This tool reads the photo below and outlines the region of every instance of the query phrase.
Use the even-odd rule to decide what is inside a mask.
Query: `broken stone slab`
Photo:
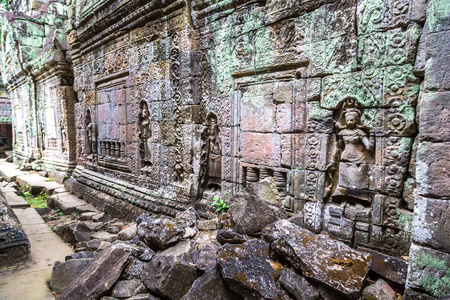
[[[92,234],[92,230],[83,222],[73,222],[65,224],[61,224],[55,227],[55,233],[60,236],[63,241],[70,244],[75,245],[80,242],[84,242],[89,241]]]
[[[183,254],[188,253],[191,249],[191,241],[189,240],[181,240],[176,244],[172,246],[162,250],[158,250],[155,255],[170,255],[179,256]]]
[[[200,277],[194,282],[188,293],[181,298],[181,300],[213,299],[216,300],[237,300],[243,298],[238,294],[230,289],[222,278],[218,266],[207,271]]]
[[[216,245],[209,243],[204,243],[199,246],[199,249],[192,252],[192,261],[196,266],[199,270],[205,271],[210,269],[216,266],[217,254],[218,247]]]
[[[364,289],[362,295],[361,300],[383,299],[384,300],[396,300],[398,299],[397,295],[393,289],[391,288],[387,282],[381,279],[378,279],[375,283],[369,286]]]
[[[95,252],[87,251],[83,251],[81,252],[77,252],[72,254],[65,257],[65,261],[67,261],[73,259],[91,258],[93,258],[97,255],[96,254]]]
[[[132,256],[146,262],[150,261],[155,254],[153,250],[149,248],[144,244],[145,247],[131,243],[120,242],[116,242],[113,244],[117,247],[118,247],[122,248],[128,252],[130,252]]]
[[[276,287],[274,279],[274,272],[268,260],[269,250],[269,244],[260,240],[252,240],[240,245],[225,244],[217,253],[217,263],[219,264],[221,271],[223,277],[231,289],[243,296],[244,298],[255,299],[275,299],[276,293]]]
[[[7,182],[12,182],[16,181],[17,177],[23,175],[27,174],[26,173],[17,169],[16,165],[12,164],[0,164],[0,176],[4,178]]]
[[[146,288],[139,279],[133,279],[129,280],[118,280],[114,286],[113,287],[111,292],[111,296],[117,298],[121,299],[124,298],[128,298],[137,295],[146,291]]]
[[[98,231],[100,232],[93,233],[90,238],[91,240],[96,239],[98,239],[104,241],[112,242],[116,240],[117,238],[117,234],[111,234],[107,232],[103,231]]]
[[[34,195],[38,195],[42,192],[44,192],[48,195],[52,195],[55,190],[62,186],[56,182],[52,181],[45,181],[42,177],[37,174],[30,174],[28,175],[23,175],[17,176],[17,181],[20,187],[24,190],[28,191]]]
[[[106,230],[109,233],[114,234],[118,234],[124,226],[124,223],[122,222],[112,222],[114,223],[110,223],[110,224]]]
[[[348,298],[357,298],[361,290],[364,281],[368,272],[372,257],[370,254],[354,250],[343,243],[335,240],[326,235],[317,235],[301,227],[291,223],[286,220],[280,220],[265,227],[262,231],[262,236],[278,254],[282,256],[286,259],[298,270],[306,277],[325,285],[333,289],[337,292]]]
[[[371,264],[369,268],[374,272],[389,280],[401,285],[405,285],[407,276],[408,268],[408,262],[402,259],[398,258],[370,249],[362,247],[358,247],[356,250],[369,253],[372,255],[372,260]]]
[[[20,222],[14,212],[4,199],[0,199],[0,267],[12,266],[13,265],[28,260],[30,253],[30,249],[31,247],[29,239],[23,230]]]
[[[156,218],[152,218],[147,215],[142,215],[137,220],[138,225],[137,230],[137,234],[141,240],[147,244],[150,248],[155,249],[164,249],[176,243],[182,239],[185,233],[185,223],[181,221],[167,217]]]
[[[232,244],[242,244],[246,242],[248,240],[246,235],[240,234],[230,230],[219,230],[217,233],[217,241],[221,244],[223,245],[227,243]]]
[[[217,228],[217,220],[215,219],[211,219],[213,220],[202,220],[197,223],[197,228],[200,230],[206,231],[211,230],[216,230]]]
[[[129,300],[159,300],[161,299],[150,294],[139,294],[141,295],[137,295],[130,298],[127,299]]]
[[[97,214],[93,216],[92,215],[92,220],[95,222],[107,222],[111,220],[111,217],[107,214],[105,212],[101,212]]]
[[[141,280],[148,289],[158,295],[165,299],[176,300],[181,298],[189,289],[197,278],[197,273],[196,268],[179,258],[174,256],[155,256],[143,270],[140,277]]]
[[[79,206],[76,208],[77,210],[80,214],[83,213],[89,212],[100,213],[100,212],[94,205],[86,203],[85,205]]]
[[[51,277],[49,284],[51,289],[54,293],[61,294],[70,284],[81,272],[89,263],[93,258],[81,258],[79,259],[71,259],[65,262],[56,261],[53,266]]]
[[[92,217],[98,213],[94,212],[83,212],[85,213],[81,213],[78,218],[81,221],[85,221],[92,220]]]
[[[186,210],[182,212],[178,212],[176,215],[176,218],[184,221],[188,227],[190,227],[194,226],[199,219],[200,218],[198,214],[195,210],[195,209],[191,207]]]
[[[267,225],[272,223],[286,215],[281,203],[277,203],[267,202],[263,199],[255,192],[255,188],[252,186],[243,190],[231,198],[230,201],[231,218],[235,225],[235,228],[238,233],[250,235],[259,231]]]
[[[81,272],[77,277],[63,292],[58,299],[61,300],[81,300],[94,299],[98,298],[112,287],[119,277],[130,255],[130,253],[119,247],[110,247],[110,248],[98,254]]]
[[[187,227],[185,229],[185,233],[183,237],[184,239],[188,239],[193,238],[197,233],[198,235],[199,231],[197,228]]]
[[[318,299],[320,295],[316,288],[312,285],[305,279],[301,276],[289,269],[284,269],[280,275],[279,281],[282,286],[293,296],[298,300],[313,300]]]
[[[124,280],[128,280],[140,278],[140,275],[144,267],[144,263],[140,260],[134,257],[130,257],[129,261],[120,276],[120,279]]]
[[[69,193],[65,192],[67,193],[62,193],[53,195],[47,198],[47,205],[52,208],[58,207],[64,214],[69,215],[77,211],[77,207],[86,205],[86,202]]]
[[[4,198],[7,202],[10,207],[14,209],[15,208],[25,208],[30,207],[30,204],[22,197],[16,194],[16,192],[11,191],[7,191],[5,192],[3,188],[1,191],[1,194],[2,192]]]

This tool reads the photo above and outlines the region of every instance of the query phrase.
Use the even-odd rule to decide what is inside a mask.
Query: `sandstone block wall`
[[[287,211],[303,216],[303,226],[315,232],[325,232],[355,247],[366,247],[399,257],[411,255],[408,286],[412,298],[416,292],[438,297],[448,292],[448,204],[450,180],[448,161],[448,56],[449,3],[445,0],[360,0],[338,1],[325,0],[209,1],[152,1],[74,0],[69,4],[54,2],[41,6],[42,15],[24,20],[22,15],[10,14],[7,25],[10,30],[3,42],[5,66],[9,64],[7,84],[13,98],[17,157],[60,156],[66,166],[78,164],[67,186],[76,194],[103,208],[112,215],[133,218],[146,210],[171,215],[190,206],[196,207],[203,216],[211,216],[210,202],[213,197],[229,198],[238,191],[269,176],[273,177]],[[44,63],[46,72],[35,61],[46,61],[37,56],[25,57],[12,46],[19,40],[19,45],[54,55]],[[65,20],[63,25],[52,21],[54,31],[31,30],[43,15],[55,15],[44,20]],[[55,151],[43,150],[42,141],[55,139]],[[19,28],[27,28],[28,35],[19,35]],[[29,69],[21,69],[19,62],[28,62]],[[430,280],[431,274],[439,274],[438,280]]]
[[[60,181],[75,168],[75,148],[74,105],[76,97],[72,88],[73,75],[70,57],[67,53],[68,45],[66,38],[65,25],[67,18],[67,6],[65,2],[51,1],[28,10],[30,14],[18,11],[4,12],[2,22],[2,49],[3,53],[2,62],[5,83],[8,89],[11,100],[13,119],[14,160],[19,164],[35,162],[39,169],[46,169]],[[11,3],[10,7],[26,7],[38,4],[34,1],[29,3]]]

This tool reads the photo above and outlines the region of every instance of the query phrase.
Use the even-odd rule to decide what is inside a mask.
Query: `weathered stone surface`
[[[369,253],[372,255],[372,261],[370,266],[370,270],[393,282],[403,285],[406,283],[407,274],[408,270],[408,262],[402,259],[391,256],[370,249],[359,247],[356,250]]]
[[[413,241],[417,242],[417,243],[430,246],[436,249],[440,249],[446,252],[450,252],[450,201],[448,200],[435,199],[423,197],[417,197],[415,208],[415,217],[413,220]]]
[[[82,242],[89,241],[91,236],[93,233],[91,229],[83,222],[70,222],[72,223],[62,224],[55,227],[55,233],[59,235],[64,242],[74,245],[78,242]]]
[[[144,244],[136,245],[136,244],[120,242],[116,242],[115,241],[114,246],[119,247],[123,249],[128,252],[130,252],[132,256],[146,262],[150,261],[151,259],[154,255],[155,254],[153,250],[149,248]]]
[[[211,219],[213,220],[202,220],[197,223],[197,228],[200,230],[205,230],[203,231],[212,230],[216,230],[217,228],[217,220],[215,219]]]
[[[100,232],[93,233],[90,237],[90,239],[97,239],[105,241],[112,242],[116,240],[117,239],[117,235],[116,234],[112,234],[104,231],[98,231]]]
[[[90,258],[94,258],[96,254],[95,252],[87,251],[83,251],[81,252],[77,252],[72,254],[65,257],[65,261],[67,261],[73,259],[79,259]]]
[[[197,278],[196,269],[177,257],[173,256],[155,256],[144,269],[141,274],[140,279],[149,290],[162,297],[173,300],[181,298],[189,289]]]
[[[47,202],[48,206],[53,208],[58,207],[64,214],[68,214],[69,215],[77,211],[77,207],[86,205],[86,202],[80,199],[69,193],[60,193],[51,196],[47,198]]]
[[[439,92],[437,93],[423,93],[420,98],[420,109],[418,117],[419,121],[419,129],[421,138],[425,140],[437,142],[450,142],[450,130],[448,126],[448,121],[450,118],[450,92]]]
[[[219,230],[217,233],[217,241],[221,244],[223,245],[227,243],[232,244],[242,244],[246,242],[247,240],[247,236],[242,234],[240,234],[230,230]]]
[[[443,160],[442,158],[447,156],[450,151],[450,142],[442,143],[432,143],[424,142],[419,144],[417,151],[417,166],[416,170],[417,188],[418,193],[423,196],[433,196],[450,197],[450,160]]]
[[[195,209],[191,207],[189,208],[183,212],[180,212],[176,214],[176,218],[182,220],[184,220],[188,226],[194,226],[199,219],[199,216]]]
[[[191,255],[192,257],[192,261],[196,266],[199,270],[205,271],[210,269],[216,266],[217,252],[218,249],[216,245],[209,243],[204,243],[200,245],[198,250],[193,251]]]
[[[174,245],[162,250],[158,250],[155,255],[168,255],[179,256],[185,253],[188,253],[191,249],[191,241],[189,240],[182,240],[180,241]]]
[[[135,223],[128,226],[127,226],[120,231],[119,232],[117,236],[119,240],[129,240],[136,236],[137,232],[137,224]]]
[[[291,223],[285,220],[281,220],[269,225],[262,230],[262,235],[265,240],[270,243],[272,249],[284,257],[298,270],[305,276],[321,283],[348,297],[354,298],[358,296],[367,273],[371,262],[371,255],[366,253],[356,251],[346,245],[331,238],[325,235],[316,235],[305,229]]]
[[[166,217],[157,218],[157,219],[146,216],[142,216],[137,219],[138,225],[137,230],[137,234],[141,240],[145,242],[149,246],[154,249],[164,249],[173,244],[178,242],[183,238],[185,231],[185,222]]]
[[[138,259],[133,257],[130,257],[129,261],[120,276],[120,279],[128,280],[135,279],[139,279],[144,266],[144,263]]]
[[[31,245],[27,236],[23,230],[19,220],[12,209],[1,196],[0,199],[0,261],[0,267],[10,266],[20,262],[26,261],[29,258]]]
[[[61,294],[72,282],[90,262],[93,258],[81,258],[77,259],[70,259],[65,262],[61,262],[57,261],[54,263],[51,278],[49,284],[50,287],[54,293]]]
[[[150,294],[140,294],[142,295],[137,295],[127,299],[131,300],[157,300],[161,299]]]
[[[121,280],[117,281],[115,285],[112,288],[111,292],[111,296],[114,297],[121,299],[124,298],[128,298],[142,293],[146,291],[145,287],[139,279],[132,279],[130,280]]]
[[[107,214],[104,212],[102,212],[92,216],[92,220],[95,222],[107,222],[111,220],[111,217]]]
[[[387,282],[381,279],[379,279],[373,284],[365,288],[363,291],[361,299],[366,300],[377,299],[390,300],[394,300],[398,299],[397,295]]]
[[[225,244],[217,253],[217,261],[220,267],[223,278],[234,291],[240,294],[245,298],[254,299],[275,299],[276,291],[273,269],[268,261],[269,249],[269,245],[263,241],[257,240],[252,240],[240,245]]]
[[[437,298],[447,297],[450,293],[450,285],[448,284],[450,280],[450,254],[412,244],[410,252],[410,264],[408,277],[406,285],[406,289],[414,289],[412,290],[423,292]]]
[[[81,272],[77,277],[63,292],[58,299],[65,300],[63,299],[78,300],[95,299],[110,289],[119,277],[125,265],[130,254],[124,250],[118,247],[111,247],[97,255]]]
[[[261,230],[265,226],[276,221],[284,215],[284,212],[281,204],[276,205],[272,203],[268,203],[257,195],[252,187],[248,187],[231,198],[230,203],[231,216],[238,233],[253,234]]]
[[[205,272],[205,274],[200,277],[195,281],[187,294],[183,296],[182,300],[212,299],[223,300],[238,300],[243,298],[232,290],[231,290],[222,278],[219,268],[215,267]]]
[[[289,269],[284,269],[281,273],[279,281],[284,288],[292,295],[298,300],[314,300],[319,298],[319,293],[314,286],[313,286],[305,279],[296,273]]]

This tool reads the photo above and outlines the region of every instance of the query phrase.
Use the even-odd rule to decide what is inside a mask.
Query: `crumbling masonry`
[[[415,297],[416,293],[439,297],[450,294],[450,159],[450,83],[449,79],[450,3],[445,0],[355,0],[343,1],[321,0],[221,0],[163,1],[63,0],[46,2],[12,2],[11,7],[21,11],[4,13],[2,30],[3,74],[12,102],[14,121],[14,160],[21,164],[33,162],[61,181],[71,175],[66,185],[78,196],[92,202],[114,216],[132,219],[146,211],[173,215],[193,205],[204,217],[210,216],[209,204],[214,196],[226,199],[244,188],[269,176],[273,177],[288,212],[303,215],[303,226],[315,232],[326,232],[351,246],[370,248],[398,257],[410,256],[407,284],[408,296]]]

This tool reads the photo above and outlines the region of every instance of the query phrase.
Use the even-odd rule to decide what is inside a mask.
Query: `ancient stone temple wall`
[[[51,175],[63,180],[65,175],[70,174],[75,166],[75,136],[73,110],[75,99],[72,86],[72,79],[73,75],[70,63],[70,57],[65,56],[68,49],[64,27],[67,17],[67,5],[63,2],[51,1],[29,16],[22,12],[5,12],[3,17],[2,40],[4,77],[5,83],[10,93],[13,117],[14,153],[16,162],[21,164],[34,162],[38,169],[42,168],[48,170]]]
[[[78,165],[67,185],[75,194],[105,209],[110,215],[133,219],[145,211],[172,215],[193,205],[204,218],[214,214],[210,206],[213,196],[227,199],[242,189],[268,177],[273,177],[287,212],[299,215],[303,226],[315,232],[324,232],[354,247],[368,248],[399,257],[411,255],[407,287],[412,296],[418,292],[438,297],[448,292],[448,203],[450,182],[448,156],[448,54],[449,6],[447,0],[360,0],[338,1],[324,0],[154,1],[73,0],[67,7],[58,2],[43,5],[36,16],[28,17],[21,14],[7,14],[7,34],[3,34],[5,77],[13,102],[16,157],[21,160],[40,157],[51,165],[58,165],[56,159],[66,166]],[[57,22],[66,15],[68,19],[65,24]],[[438,274],[438,280],[431,280],[431,274]],[[73,90],[72,85],[71,62],[73,66]]]

